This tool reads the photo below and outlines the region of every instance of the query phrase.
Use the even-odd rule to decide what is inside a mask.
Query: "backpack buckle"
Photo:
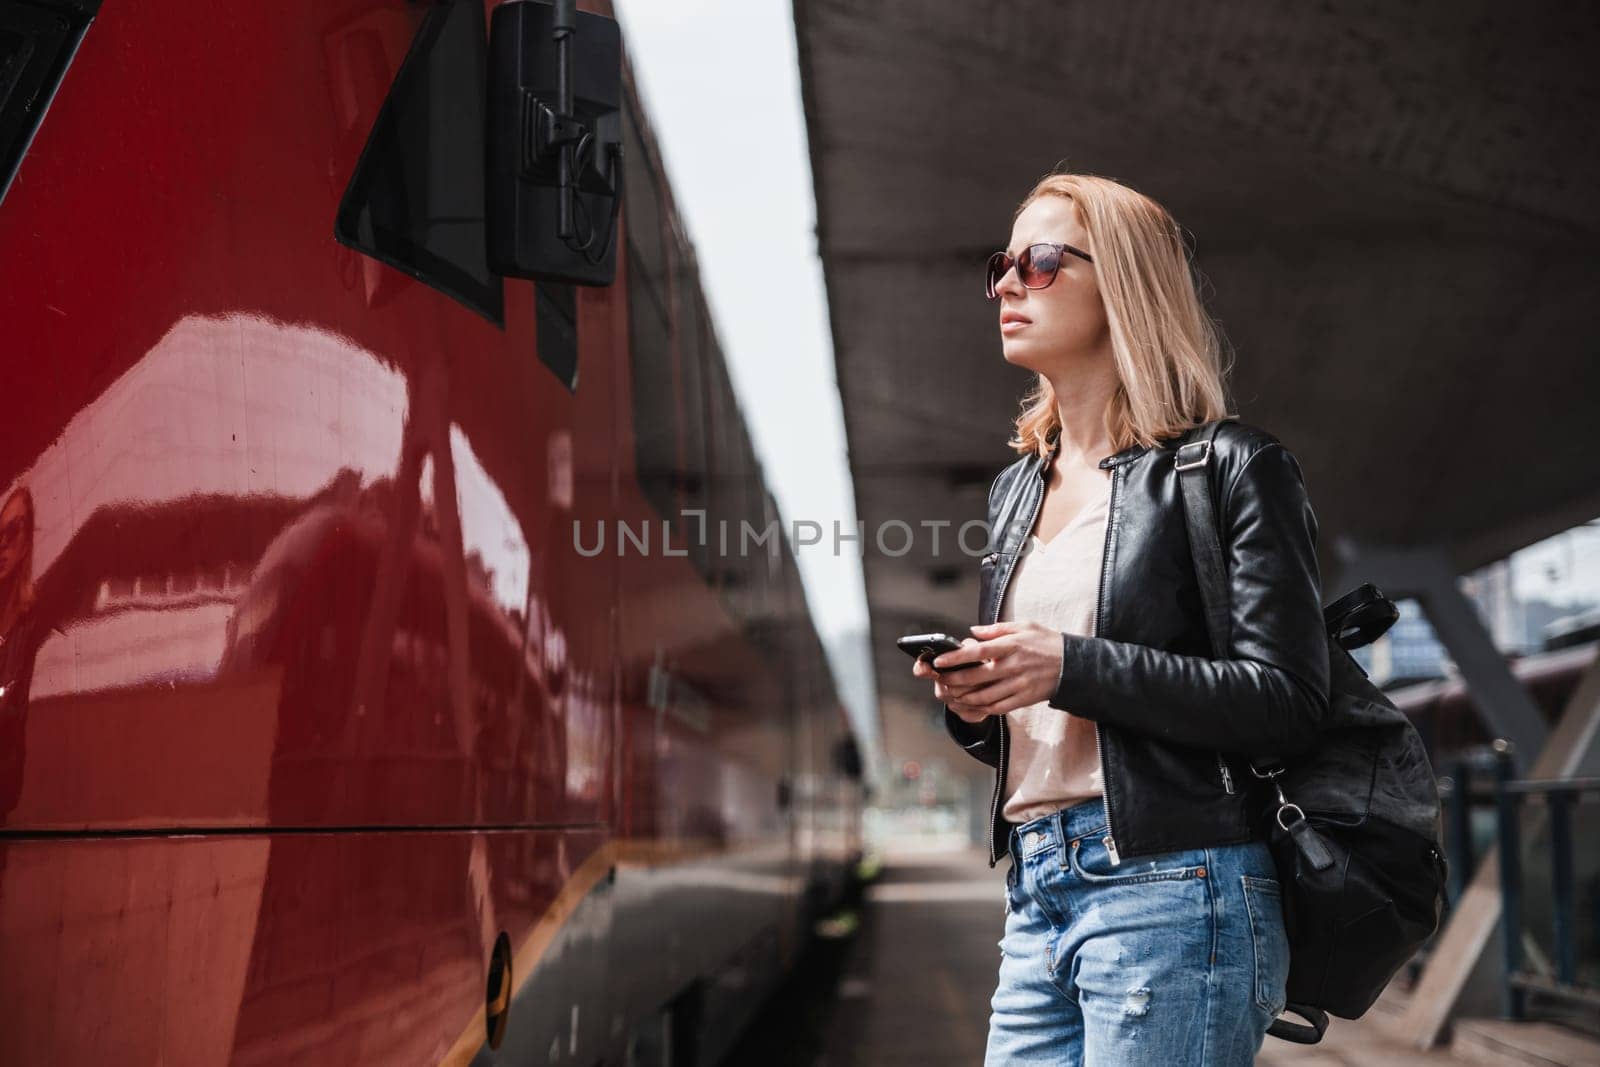
[[[1208,461],[1212,443],[1209,439],[1185,444],[1178,449],[1174,470],[1181,471],[1205,465]],[[1189,461],[1183,460],[1185,449],[1200,449],[1199,458]]]

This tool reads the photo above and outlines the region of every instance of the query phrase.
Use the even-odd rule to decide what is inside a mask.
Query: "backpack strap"
[[[1320,1042],[1329,1026],[1329,1018],[1326,1012],[1314,1006],[1290,1002],[1285,1005],[1285,1011],[1297,1014],[1310,1021],[1310,1025],[1295,1023],[1281,1017],[1274,1020],[1268,1031],[1270,1035],[1285,1040],[1303,1044],[1315,1044]]]
[[[1222,552],[1208,469],[1215,436],[1224,419],[1218,419],[1190,433],[1186,442],[1177,449],[1174,466],[1179,475],[1191,551],[1203,603],[1214,658],[1226,658],[1229,648],[1231,623],[1226,564]]]
[[[1214,659],[1228,659],[1231,627],[1231,610],[1226,563],[1222,549],[1209,471],[1215,436],[1221,424],[1234,416],[1227,416],[1191,430],[1177,450],[1174,465],[1179,477],[1191,553],[1203,604]],[[1261,778],[1274,777],[1273,768],[1280,770],[1285,766],[1276,756],[1264,756],[1250,761],[1252,773]]]

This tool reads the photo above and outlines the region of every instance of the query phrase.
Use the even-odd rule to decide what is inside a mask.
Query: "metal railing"
[[[1576,893],[1572,812],[1587,794],[1600,794],[1600,778],[1515,780],[1510,741],[1494,741],[1494,793],[1497,812],[1497,834],[1504,961],[1502,1000],[1506,1018],[1526,1019],[1529,992],[1581,1009],[1600,1008],[1600,989],[1577,983]],[[1526,802],[1542,803],[1549,819],[1553,941],[1553,977],[1524,967],[1521,813]]]
[[[1429,959],[1435,943],[1443,934],[1449,915],[1458,905],[1461,897],[1473,877],[1480,852],[1476,838],[1487,836],[1474,829],[1474,811],[1494,813],[1498,797],[1493,787],[1496,763],[1503,757],[1489,744],[1457,750],[1444,765],[1448,772],[1439,776],[1437,782],[1442,809],[1444,844],[1447,857],[1448,879],[1439,928],[1417,951],[1404,967],[1406,986],[1413,985],[1419,978]],[[1492,842],[1492,832],[1486,838]]]
[[[1453,911],[1474,875],[1479,857],[1473,818],[1475,811],[1495,812],[1499,796],[1492,785],[1498,779],[1497,765],[1510,754],[1503,755],[1488,744],[1458,751],[1448,765],[1450,772],[1437,780],[1442,805],[1449,878],[1446,891],[1445,914]]]

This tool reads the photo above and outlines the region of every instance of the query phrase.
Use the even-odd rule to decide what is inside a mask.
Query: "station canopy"
[[[1191,234],[1208,304],[1236,351],[1231,387],[1240,417],[1275,432],[1301,459],[1319,524],[1322,573],[1330,581],[1351,548],[1437,548],[1459,573],[1599,514],[1600,311],[1600,162],[1594,117],[1600,104],[1600,21],[1587,6],[1365,5],[1355,8],[1254,2],[973,4],[967,0],[795,0],[795,21],[824,272],[858,515],[865,524],[870,637],[889,756],[949,758],[939,712],[892,638],[931,626],[962,633],[976,618],[976,559],[932,544],[922,527],[904,556],[878,552],[872,532],[890,522],[981,520],[990,479],[1016,454],[1004,444],[1031,376],[1001,359],[996,307],[981,296],[985,257],[1008,244],[1012,211],[1035,181],[1058,166],[1113,177],[1157,198]]]

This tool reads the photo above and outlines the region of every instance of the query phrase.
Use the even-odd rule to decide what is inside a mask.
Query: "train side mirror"
[[[621,33],[615,19],[576,10],[574,0],[510,0],[494,8],[490,28],[489,131],[486,205],[489,267],[501,275],[587,285],[610,285],[615,277],[617,223],[622,194]]]

